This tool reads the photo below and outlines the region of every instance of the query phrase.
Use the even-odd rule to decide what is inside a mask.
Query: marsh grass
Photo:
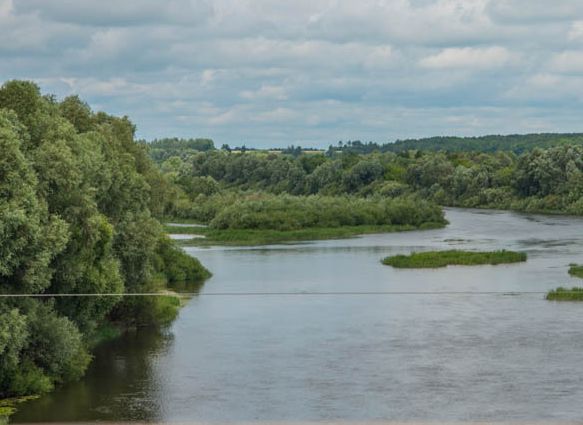
[[[571,264],[570,263],[570,267],[568,273],[572,276],[580,278],[583,278],[583,265]]]
[[[549,291],[546,296],[546,300],[559,301],[583,301],[583,288],[578,287],[574,287],[570,288],[559,287],[559,288]]]
[[[365,234],[398,232],[405,231],[434,229],[444,227],[445,223],[424,223],[420,226],[406,225],[371,225],[328,227],[313,227],[296,230],[250,229],[224,229],[198,228],[197,234],[206,236],[198,239],[175,241],[181,245],[188,246],[229,245],[247,246],[285,243],[301,241],[335,239],[347,238]]]
[[[392,266],[396,268],[436,268],[445,267],[449,265],[482,265],[486,264],[493,265],[521,262],[526,261],[527,257],[525,253],[504,250],[487,252],[482,252],[455,250],[440,251],[414,252],[409,255],[398,255],[387,257],[382,260],[383,264]]]

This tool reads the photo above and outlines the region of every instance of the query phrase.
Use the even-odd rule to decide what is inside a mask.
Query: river
[[[519,292],[545,291],[560,285],[573,286],[583,282],[567,276],[568,263],[583,262],[583,218],[531,215],[497,211],[447,209],[449,224],[445,229],[364,236],[357,238],[251,248],[186,248],[215,274],[166,332],[140,332],[100,346],[86,378],[21,407],[13,422],[114,420],[119,421],[209,421],[442,420],[583,420],[583,304],[544,301],[544,294]],[[380,258],[391,254],[445,248],[490,250],[503,248],[528,252],[527,263],[495,266],[453,267],[431,270],[397,270],[380,264]],[[387,292],[404,292],[408,294],[308,295],[314,292]],[[211,295],[233,293],[306,293],[302,295]]]

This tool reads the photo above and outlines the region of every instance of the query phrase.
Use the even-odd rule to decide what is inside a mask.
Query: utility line
[[[299,291],[297,292],[204,292],[200,293],[194,292],[178,292],[167,293],[163,292],[147,293],[125,293],[121,294],[117,293],[54,293],[30,294],[0,294],[0,298],[73,298],[96,297],[164,297],[168,296],[177,297],[199,297],[214,296],[237,297],[268,296],[360,296],[373,295],[402,296],[421,295],[425,296],[458,295],[502,295],[509,296],[547,294],[549,291],[314,291]],[[581,292],[565,291],[561,294],[577,293]]]

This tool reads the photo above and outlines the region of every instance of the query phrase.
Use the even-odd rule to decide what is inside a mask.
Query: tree
[[[120,118],[93,112],[78,97],[70,97],[59,103],[51,96],[42,96],[37,86],[30,82],[10,81],[0,88],[0,228],[0,293],[46,294],[55,293],[116,294],[164,289],[168,281],[181,276],[204,280],[209,274],[198,262],[185,254],[166,255],[162,262],[160,252],[167,249],[160,224],[151,214],[164,211],[168,183],[149,158],[145,149],[134,140],[135,127],[127,117]],[[80,377],[89,363],[88,347],[100,327],[114,324],[123,328],[137,322],[160,325],[176,313],[179,303],[155,299],[149,300],[146,308],[126,308],[128,304],[117,296],[85,298],[16,299],[0,303],[0,398],[44,392],[59,384]]]

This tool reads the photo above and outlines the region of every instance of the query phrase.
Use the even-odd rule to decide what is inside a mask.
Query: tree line
[[[382,144],[372,142],[364,143],[358,140],[344,142],[340,142],[336,145],[330,145],[328,152],[347,152],[361,154],[366,154],[376,152],[405,152],[411,150],[457,152],[480,152],[491,153],[499,151],[506,151],[520,154],[536,148],[546,149],[552,147],[563,145],[583,145],[583,133],[533,133],[535,134],[490,135],[475,137],[465,137],[443,136],[415,139],[408,139]]]
[[[487,152],[439,152],[416,150],[362,154],[343,152],[292,155],[264,152],[231,153],[219,150],[195,153],[185,158],[171,157],[161,164],[162,173],[180,188],[165,213],[186,216],[191,208],[199,208],[211,195],[233,191],[257,191],[278,194],[340,196],[338,195],[397,197],[412,195],[447,206],[478,207],[575,214],[583,215],[583,147],[578,145],[561,145],[546,149],[536,148],[520,154],[505,151]]]
[[[197,261],[180,250],[164,235],[157,218],[173,200],[173,185],[152,162],[143,146],[134,141],[135,127],[127,117],[115,117],[102,112],[94,112],[75,95],[60,101],[49,95],[42,95],[35,83],[11,80],[0,87],[0,294],[16,294],[31,295],[68,293],[116,294],[160,291],[179,281],[202,282],[210,274]],[[160,326],[175,317],[178,306],[175,298],[145,298],[108,296],[84,298],[0,298],[0,398],[44,393],[56,385],[81,377],[91,359],[90,348],[109,330],[148,325]]]

